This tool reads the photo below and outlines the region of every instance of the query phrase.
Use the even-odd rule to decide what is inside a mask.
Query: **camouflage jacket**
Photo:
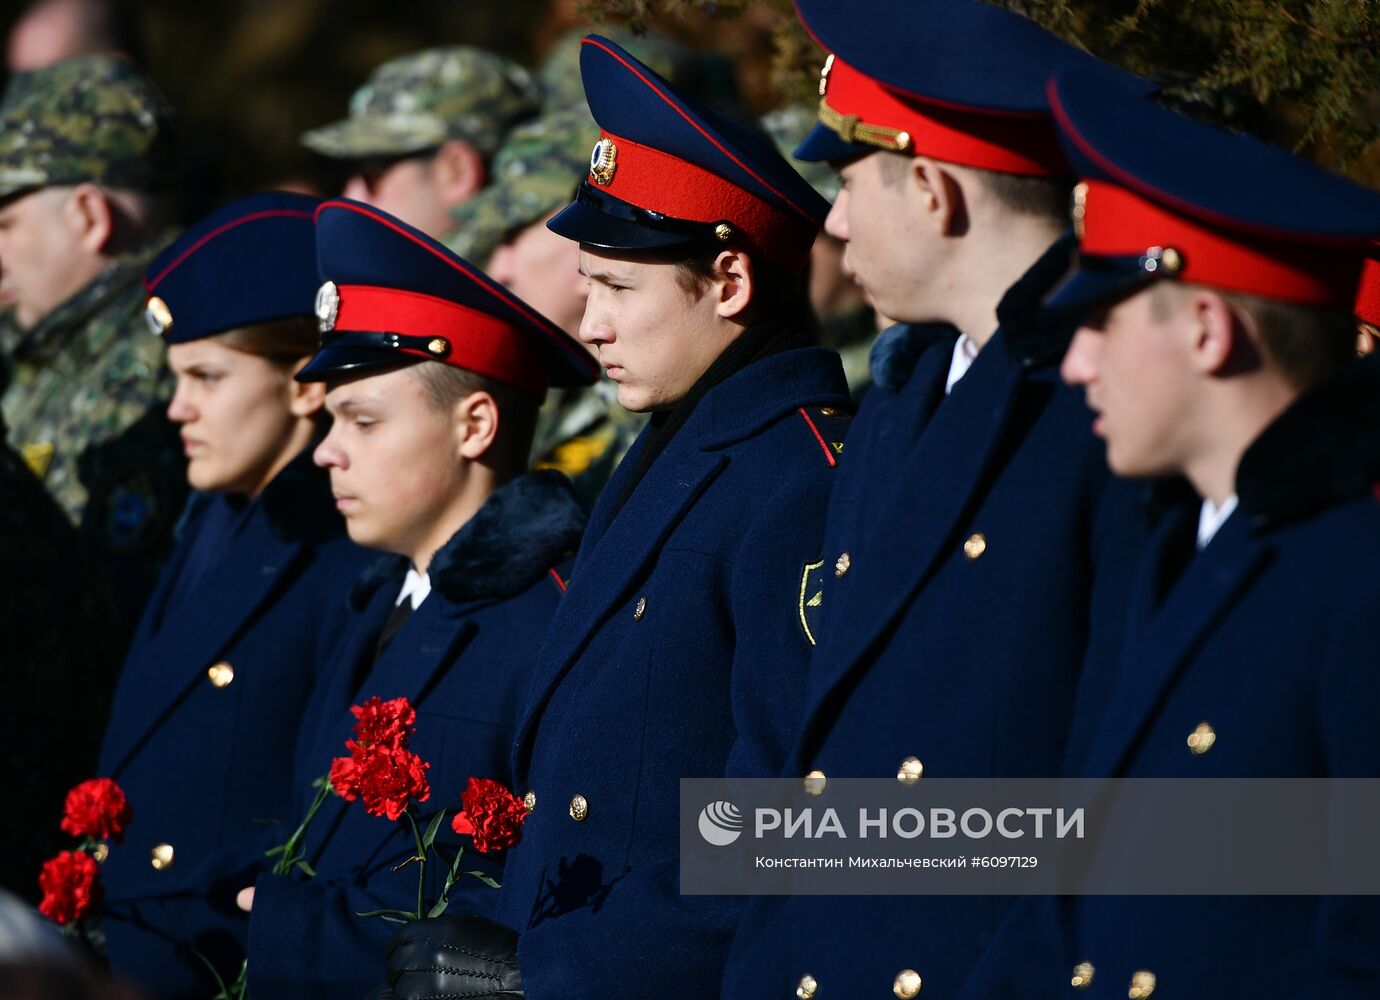
[[[28,331],[6,333],[7,379],[0,401],[10,441],[109,568],[120,596],[137,612],[137,599],[147,592],[172,539],[172,530],[186,495],[185,468],[177,435],[163,412],[172,388],[161,340],[149,333],[143,318],[144,293],[139,280],[149,262],[169,241],[166,237],[118,260]]]

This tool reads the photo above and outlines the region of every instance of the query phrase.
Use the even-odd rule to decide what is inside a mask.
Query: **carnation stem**
[[[422,920],[425,914],[424,905],[426,848],[423,843],[421,834],[410,806],[403,813],[407,818],[413,834],[416,847],[416,855],[418,862],[418,884],[416,920]]]
[[[328,777],[324,777],[320,782],[316,795],[304,818],[283,847],[273,870],[274,875],[288,875],[306,853],[301,850],[301,843],[310,824],[324,803],[327,796],[334,791]]]

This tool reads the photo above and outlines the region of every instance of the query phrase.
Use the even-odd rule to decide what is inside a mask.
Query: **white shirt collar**
[[[394,606],[402,604],[404,600],[410,599],[412,607],[415,611],[431,592],[431,583],[427,574],[420,573],[414,568],[409,568]]]
[[[946,395],[951,391],[953,387],[967,372],[973,363],[978,353],[978,346],[965,334],[961,334],[955,344],[946,383],[945,390]]]
[[[1200,550],[1206,547],[1221,527],[1227,521],[1238,506],[1238,495],[1232,494],[1218,506],[1210,499],[1205,499],[1201,507],[1197,536],[1197,545]]]

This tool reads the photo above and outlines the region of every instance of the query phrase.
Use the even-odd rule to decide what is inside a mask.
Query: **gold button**
[[[908,150],[911,144],[911,137],[909,133],[903,130],[897,133],[894,139],[897,151],[904,152]]]
[[[803,782],[805,792],[810,795],[817,796],[823,792],[827,783],[827,777],[821,770],[812,770],[805,775]]]
[[[645,596],[641,596],[636,603],[633,616],[634,621],[640,621],[645,613],[647,605],[647,601]]]
[[[586,820],[589,810],[588,802],[583,795],[577,794],[570,799],[569,808],[569,814],[574,821],[578,822],[582,822]]]
[[[719,241],[724,242],[730,239],[733,233],[732,227],[725,223],[721,223],[715,226],[714,232],[716,237]]]
[[[427,345],[429,352],[440,357],[449,351],[449,344],[445,339],[439,338],[432,338]]]
[[[971,535],[964,543],[963,550],[966,557],[970,560],[975,560],[982,556],[986,550],[987,546],[987,541],[983,533],[978,532]]]
[[[98,842],[93,848],[91,852],[93,858],[98,864],[102,864],[107,860],[109,853],[109,846],[104,842]]]
[[[526,812],[530,814],[534,811],[536,802],[536,796],[534,791],[530,790],[525,793],[522,800]]]
[[[1156,977],[1151,971],[1141,970],[1134,973],[1131,979],[1128,995],[1129,1000],[1147,1000],[1154,992],[1156,985]]]
[[[1095,970],[1092,963],[1084,962],[1074,967],[1071,985],[1077,989],[1087,989],[1093,982]]]
[[[840,578],[847,573],[851,565],[851,557],[849,553],[845,551],[837,558],[835,566],[835,575]]]
[[[1187,745],[1193,755],[1204,755],[1214,746],[1216,739],[1215,729],[1207,722],[1201,722],[1187,738]]]
[[[819,411],[823,416],[830,417],[834,416],[837,412],[836,408],[828,407],[821,407]]]
[[[921,992],[922,980],[918,973],[910,969],[906,969],[898,973],[893,984],[893,994],[901,1000],[912,1000]]]
[[[152,848],[150,864],[156,870],[163,871],[173,866],[175,852],[172,845],[165,843],[161,843]]]
[[[897,774],[897,780],[908,787],[917,783],[923,775],[923,764],[919,759],[913,756],[908,756],[901,761]]]
[[[818,988],[818,983],[812,975],[806,974],[799,981],[796,991],[796,995],[799,1000],[812,1000],[816,995]]]
[[[207,672],[211,684],[218,688],[224,688],[231,684],[234,678],[234,668],[228,662],[222,661],[211,666]]]

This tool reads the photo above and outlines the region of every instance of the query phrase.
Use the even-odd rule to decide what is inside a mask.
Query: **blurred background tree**
[[[660,30],[696,47],[718,51],[733,61],[745,104],[757,114],[789,101],[813,102],[822,54],[799,26],[788,0],[463,0],[385,5],[369,0],[227,0],[199,5],[177,0],[105,0],[125,22],[136,55],[165,89],[184,117],[194,181],[193,210],[263,186],[300,179],[335,191],[339,169],[298,146],[301,132],[344,115],[349,95],[376,65],[399,54],[437,44],[473,44],[493,49],[532,67],[564,32],[579,24],[595,28],[608,23]],[[1178,101],[1235,128],[1247,129],[1380,187],[1380,0],[1003,0],[1009,6],[1096,54],[1159,80]],[[5,0],[0,20],[5,35],[30,5],[22,0]]]

